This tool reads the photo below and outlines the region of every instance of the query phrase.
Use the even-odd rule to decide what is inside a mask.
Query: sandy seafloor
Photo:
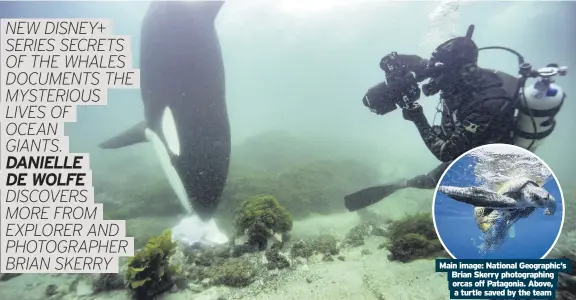
[[[377,248],[383,241],[382,237],[372,236],[365,239],[365,245],[361,247],[342,249],[340,254],[346,259],[342,261],[337,259],[331,262],[312,262],[296,265],[291,269],[278,272],[264,284],[258,280],[246,288],[237,289],[222,287],[215,287],[199,292],[188,290],[166,294],[159,298],[169,300],[200,299],[204,300],[243,299],[392,299],[448,299],[447,283],[444,274],[434,273],[434,260],[421,260],[406,264],[388,261],[386,251]],[[51,299],[44,295],[48,285],[55,284],[67,290],[76,277],[72,275],[46,275],[24,274],[7,281],[0,282],[0,299],[30,300]],[[329,232],[342,238],[350,228],[360,223],[358,214],[345,214],[310,218],[302,221],[296,221],[292,232],[294,237],[304,237],[308,235],[317,235],[309,229],[314,227],[320,232]],[[79,296],[74,290],[59,299],[89,299],[93,300],[118,299],[131,299],[126,291],[115,291],[93,295]],[[362,253],[365,248],[371,252],[367,255]],[[78,291],[81,295],[82,287],[78,287]]]
[[[400,300],[405,299],[422,299],[439,300],[449,299],[446,275],[434,272],[434,260],[419,260],[408,263],[391,262],[387,258],[387,250],[377,248],[383,241],[383,237],[371,236],[366,238],[364,246],[341,249],[340,255],[344,257],[344,261],[336,259],[330,262],[324,262],[319,259],[311,262],[296,264],[290,269],[274,272],[266,278],[266,284],[259,280],[244,288],[212,287],[208,289],[194,288],[193,283],[188,290],[166,293],[157,299],[174,300],[196,299],[201,300],[249,299],[259,300],[270,299],[331,299],[377,300],[388,299]],[[25,274],[0,283],[0,300],[81,300],[114,300],[131,299],[130,294],[122,290],[108,292],[91,295],[91,286],[79,284],[71,291],[70,286],[77,277],[73,275],[47,275]],[[328,216],[318,216],[295,222],[292,234],[294,238],[305,238],[324,233],[330,233],[340,239],[354,226],[361,223],[361,219],[357,213],[345,213]],[[384,206],[382,211],[386,217],[394,216],[401,217],[403,212],[422,210],[421,206],[412,201]],[[571,226],[566,227],[554,252],[563,249],[573,252],[576,244],[576,230]],[[57,285],[62,292],[62,296],[46,297],[46,287],[51,284]]]

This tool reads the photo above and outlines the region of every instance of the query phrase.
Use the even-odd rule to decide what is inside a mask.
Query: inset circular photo
[[[542,259],[552,250],[560,235],[564,220],[564,201],[561,188],[553,172],[545,162],[533,153],[517,146],[502,144],[491,144],[473,149],[463,154],[448,167],[442,176],[436,189],[432,208],[434,225],[438,236],[446,251],[455,259]]]

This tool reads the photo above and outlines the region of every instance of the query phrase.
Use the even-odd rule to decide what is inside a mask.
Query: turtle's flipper
[[[517,203],[514,199],[481,187],[463,187],[443,186],[439,186],[438,191],[457,201],[466,203],[475,206],[498,209],[515,208]]]
[[[511,238],[515,238],[515,227],[513,223],[508,230],[508,236]]]

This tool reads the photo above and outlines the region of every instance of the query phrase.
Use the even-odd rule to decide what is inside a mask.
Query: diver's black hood
[[[457,68],[459,69],[468,64],[477,64],[479,50],[474,41],[466,37],[456,37],[445,42],[438,46],[432,54],[430,61],[433,63],[439,63],[443,64],[445,68],[452,69]]]
[[[467,35],[463,37],[458,37],[448,40],[437,47],[429,59],[425,77],[430,79],[429,83],[423,86],[423,93],[428,96],[435,94],[439,91],[449,88],[454,88],[453,85],[463,84],[467,81],[465,77],[468,77],[476,69],[479,51],[478,47],[471,38],[473,30],[473,26],[471,26],[468,31]]]

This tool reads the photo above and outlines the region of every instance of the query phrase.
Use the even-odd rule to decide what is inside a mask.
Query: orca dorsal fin
[[[99,148],[106,149],[116,149],[140,143],[146,142],[147,140],[145,133],[146,125],[146,121],[142,121],[125,131],[99,144]]]

